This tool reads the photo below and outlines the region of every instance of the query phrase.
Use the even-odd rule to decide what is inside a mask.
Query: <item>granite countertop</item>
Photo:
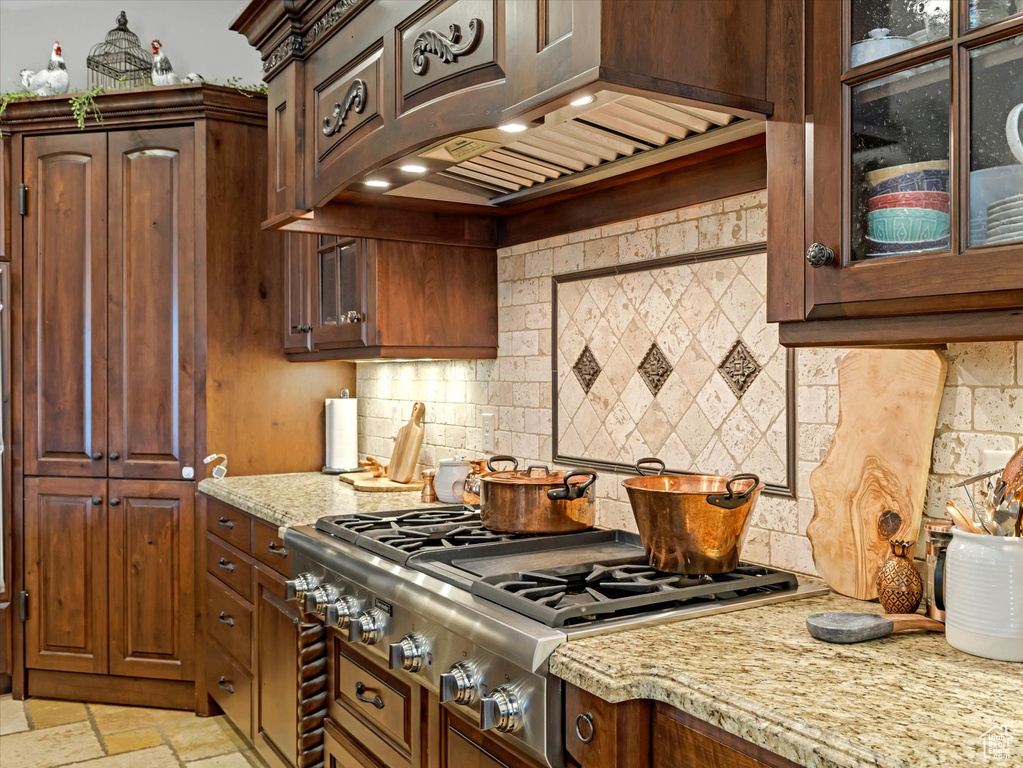
[[[288,474],[227,477],[220,479],[206,478],[199,483],[198,491],[240,509],[277,526],[288,527],[313,524],[318,518],[330,515],[369,513],[435,506],[421,502],[421,491],[399,492],[357,492],[349,485],[341,482],[337,476],[318,473]]]
[[[805,628],[805,617],[821,611],[882,612],[881,606],[831,594],[729,613],[569,641],[557,650],[549,663],[552,673],[612,703],[636,698],[660,700],[802,765],[814,768],[912,768],[1023,765],[1023,665],[980,659],[953,649],[938,633],[900,635],[856,645],[831,645],[811,639]],[[1005,726],[1013,737],[1010,759],[985,759],[981,735],[993,726]]]

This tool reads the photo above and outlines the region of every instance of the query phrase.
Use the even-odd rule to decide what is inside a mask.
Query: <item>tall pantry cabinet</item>
[[[259,231],[265,186],[265,100],[227,88],[196,85],[123,91],[97,98],[102,124],[74,125],[67,99],[41,99],[10,105],[2,120],[10,139],[13,267],[22,298],[16,324],[14,408],[23,414],[14,431],[15,508],[15,577],[22,632],[15,631],[16,693],[186,707],[193,707],[197,633],[195,481],[205,475],[203,457],[212,452],[228,454],[232,474],[312,470],[322,466],[322,399],[351,384],[351,369],[339,363],[289,364],[280,352],[279,320],[283,307],[285,236]]]

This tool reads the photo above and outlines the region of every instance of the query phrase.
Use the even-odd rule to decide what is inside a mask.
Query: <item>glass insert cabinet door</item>
[[[813,56],[808,74],[812,164],[807,187],[809,222],[807,246],[809,317],[889,315],[1019,306],[1023,289],[1023,0],[812,0]]]
[[[313,343],[320,347],[361,345],[365,343],[367,326],[365,312],[366,257],[364,241],[325,235],[319,235],[318,240],[316,268],[317,272],[314,288],[313,305],[316,310],[316,323],[312,331]]]

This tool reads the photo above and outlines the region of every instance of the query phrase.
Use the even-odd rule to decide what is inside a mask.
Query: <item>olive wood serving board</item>
[[[359,472],[355,473],[347,473],[339,475],[340,481],[352,485],[356,491],[373,492],[397,492],[418,491],[422,490],[424,483],[420,480],[411,481],[407,483],[398,483],[386,477],[375,477],[372,472]]]
[[[425,410],[425,405],[417,401],[413,406],[412,412],[409,422],[400,428],[395,439],[394,446],[388,467],[388,477],[398,483],[407,483],[413,478],[424,436],[424,430],[420,423]]]
[[[838,365],[839,387],[839,421],[833,441],[822,463],[809,476],[816,509],[807,530],[817,570],[834,591],[861,600],[877,599],[876,576],[891,554],[887,538],[915,541],[919,534],[937,416],[947,369],[944,358],[937,351],[866,349],[849,352]],[[882,518],[889,509],[897,513],[902,523],[894,533],[883,526]],[[890,524],[894,516],[888,515],[884,522]]]

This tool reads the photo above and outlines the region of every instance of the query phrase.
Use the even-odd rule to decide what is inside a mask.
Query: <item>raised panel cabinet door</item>
[[[195,586],[194,485],[188,482],[110,480],[108,505],[109,531],[110,673],[127,676],[191,681],[194,675],[195,613]]]
[[[253,669],[255,682],[254,701],[254,740],[258,753],[272,766],[289,766],[297,768],[298,703],[298,640],[300,620],[299,614],[283,598],[283,579],[266,571],[261,565],[257,570],[255,589],[256,635]]]
[[[193,130],[190,126],[139,131],[111,132],[109,142],[109,407],[109,475],[116,478],[181,479],[183,469],[195,466],[195,337],[194,232],[195,202]]]
[[[28,594],[28,610],[25,625],[26,667],[71,672],[108,673],[107,531],[106,480],[86,478],[26,478],[25,483],[25,588]]]
[[[312,336],[313,308],[310,301],[312,280],[314,275],[314,254],[316,246],[316,236],[312,235],[291,233],[284,238],[285,255],[283,269],[285,305],[283,335],[285,353],[307,352],[312,350]]]
[[[24,140],[24,182],[28,188],[28,206],[23,221],[24,368],[24,455],[26,475],[106,477],[107,471],[107,371],[106,367],[107,187],[106,134],[82,134],[31,137]]]

